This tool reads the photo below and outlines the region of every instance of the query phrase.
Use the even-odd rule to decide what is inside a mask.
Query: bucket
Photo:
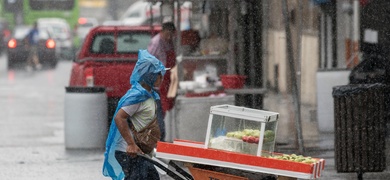
[[[65,147],[68,149],[99,148],[104,148],[108,130],[107,129],[108,125],[107,118],[107,97],[104,87],[66,87],[65,104],[64,112],[65,114]]]
[[[243,88],[243,87],[245,83],[245,79],[246,81],[247,76],[241,75],[220,75],[221,83],[222,81],[222,86],[226,89],[238,89]]]

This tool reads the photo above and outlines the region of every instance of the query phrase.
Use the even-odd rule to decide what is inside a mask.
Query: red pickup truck
[[[69,85],[70,86],[82,86],[86,87],[91,86],[96,86],[105,87],[108,99],[108,115],[109,121],[111,120],[119,100],[127,91],[130,87],[129,80],[131,74],[137,60],[138,52],[139,49],[146,49],[152,37],[160,31],[161,31],[161,27],[142,26],[133,27],[127,26],[99,26],[92,29],[87,35],[84,42],[73,63]]]

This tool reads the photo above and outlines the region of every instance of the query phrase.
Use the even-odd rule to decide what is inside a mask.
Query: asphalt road
[[[38,71],[28,72],[23,68],[12,70],[7,70],[7,56],[3,53],[0,57],[0,169],[0,180],[17,180],[21,179],[36,180],[84,180],[88,179],[101,180],[106,180],[111,178],[104,177],[101,172],[104,154],[104,148],[98,149],[68,149],[65,147],[64,118],[64,102],[66,93],[65,88],[69,81],[72,61],[60,61],[55,69],[43,69]],[[167,175],[161,174],[162,179],[170,179]]]
[[[51,180],[56,179],[60,180],[96,179],[109,179],[103,177],[101,173],[103,157],[103,149],[85,150],[67,150],[64,145],[64,106],[65,86],[68,84],[71,66],[71,61],[60,61],[55,69],[43,69],[39,71],[27,72],[23,69],[19,69],[8,71],[6,67],[6,55],[3,53],[0,58],[0,162],[0,179],[5,180],[23,179],[38,180]]]

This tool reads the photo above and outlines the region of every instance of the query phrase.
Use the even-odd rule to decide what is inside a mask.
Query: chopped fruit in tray
[[[258,143],[260,138],[259,139],[260,134],[260,130],[246,129],[242,130],[244,131],[238,131],[228,132],[226,135],[227,137],[239,139],[249,143]],[[264,133],[264,139],[263,141],[264,143],[271,142],[275,139],[275,135],[274,131],[270,130],[266,130]]]
[[[244,142],[253,143],[258,143],[259,141],[259,137],[251,136],[243,136],[242,139]]]

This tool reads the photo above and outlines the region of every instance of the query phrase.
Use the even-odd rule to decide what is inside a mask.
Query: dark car
[[[26,64],[29,52],[28,47],[26,44],[26,38],[31,28],[27,26],[16,26],[11,38],[8,42],[8,69],[11,69],[19,65],[23,68]],[[53,68],[56,66],[57,62],[55,51],[56,43],[47,29],[39,29],[39,35],[38,54],[39,60],[42,65],[47,66]]]
[[[7,43],[11,35],[11,32],[9,28],[9,24],[7,20],[3,19],[0,18],[0,53],[4,51],[6,48]]]

